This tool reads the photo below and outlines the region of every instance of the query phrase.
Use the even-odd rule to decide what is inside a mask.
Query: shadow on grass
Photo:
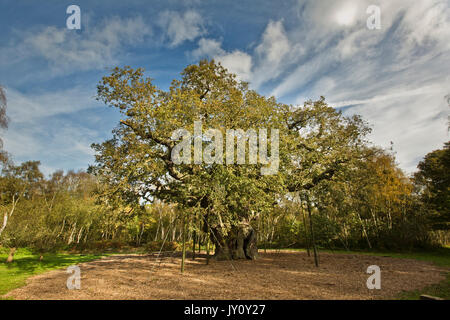
[[[74,264],[92,260],[102,257],[99,255],[88,255],[84,256],[76,255],[70,255],[54,254],[45,258],[40,262],[38,256],[24,257],[16,257],[12,263],[7,263],[3,262],[2,264],[6,266],[6,268],[10,270],[17,269],[23,272],[29,273],[33,273],[37,270],[41,269],[45,270],[49,269],[53,269]]]

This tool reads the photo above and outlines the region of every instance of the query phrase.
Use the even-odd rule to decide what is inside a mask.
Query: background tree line
[[[442,193],[424,184],[425,172],[419,170],[415,179],[407,178],[396,165],[393,154],[374,148],[370,153],[370,160],[360,161],[359,166],[342,174],[342,180],[325,182],[310,195],[309,201],[303,194],[288,194],[281,203],[255,221],[253,226],[257,231],[259,248],[302,248],[311,247],[310,218],[308,214],[308,200],[317,245],[325,248],[366,249],[401,249],[428,248],[449,243],[448,222],[448,210],[438,211],[442,208]],[[125,246],[146,246],[156,251],[162,243],[181,242],[183,230],[182,213],[178,207],[160,201],[133,207],[119,201],[114,202],[101,196],[106,187],[94,176],[83,172],[56,172],[46,179],[39,170],[39,162],[31,161],[15,166],[11,164],[5,165],[0,178],[2,221],[0,228],[0,240],[3,247],[30,247],[41,253],[49,251],[86,248],[101,249]],[[206,246],[207,236],[203,229],[200,215],[192,211],[187,232],[188,243],[197,237],[197,241]],[[426,159],[420,165],[425,165]]]

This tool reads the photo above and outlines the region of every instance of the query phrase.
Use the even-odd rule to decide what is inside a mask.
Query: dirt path
[[[430,263],[413,260],[371,256],[321,253],[320,258],[321,265],[318,269],[314,267],[312,259],[302,252],[261,253],[257,261],[225,261],[217,262],[212,260],[209,266],[202,257],[193,261],[188,258],[184,274],[180,274],[180,257],[165,257],[159,266],[153,255],[124,255],[109,257],[79,265],[81,272],[81,290],[68,290],[66,286],[68,275],[65,270],[56,270],[30,278],[26,286],[12,291],[6,295],[19,299],[380,299],[392,297],[404,290],[408,291],[422,288],[445,279],[442,268],[436,267]],[[367,290],[366,281],[369,276],[366,272],[368,265],[378,265],[381,269],[381,290]]]

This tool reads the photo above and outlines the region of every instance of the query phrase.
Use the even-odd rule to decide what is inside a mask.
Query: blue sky
[[[96,84],[113,66],[143,67],[158,87],[167,88],[171,80],[178,77],[183,68],[203,58],[215,58],[262,94],[273,95],[282,102],[301,106],[304,101],[324,95],[329,103],[347,114],[359,113],[371,124],[373,131],[370,137],[374,144],[388,148],[393,141],[399,164],[408,173],[414,171],[419,160],[427,153],[442,146],[448,139],[447,125],[450,100],[450,2],[446,0],[376,0],[362,0],[220,1],[216,0],[166,1],[49,1],[1,0],[0,12],[0,84],[6,88],[8,100],[9,130],[1,132],[5,148],[13,157],[14,161],[39,160],[46,175],[57,169],[84,169],[94,161],[90,143],[108,140],[120,117],[116,111],[95,101]],[[67,30],[66,25],[66,7],[76,3],[81,9],[81,30]],[[366,25],[369,4],[381,7],[381,29],[369,30]]]

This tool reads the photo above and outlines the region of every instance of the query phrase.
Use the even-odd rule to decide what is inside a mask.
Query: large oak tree
[[[110,140],[93,146],[97,152],[96,165],[89,169],[101,177],[111,186],[110,196],[118,195],[132,202],[160,200],[180,204],[186,212],[197,213],[204,223],[204,231],[208,231],[216,248],[215,256],[219,259],[255,258],[257,252],[255,231],[251,223],[274,208],[287,193],[311,189],[323,180],[330,179],[350,161],[363,141],[361,137],[368,131],[359,117],[347,118],[327,105],[323,98],[315,102],[307,102],[304,107],[296,108],[280,103],[273,97],[267,98],[250,89],[247,83],[238,81],[235,76],[213,61],[202,61],[197,65],[188,66],[182,73],[181,80],[174,80],[168,91],[164,91],[154,86],[151,79],[145,77],[142,69],[134,70],[128,67],[114,69],[111,75],[104,77],[98,86],[98,99],[109,105],[119,109],[123,117]],[[193,133],[195,121],[201,121],[205,132],[207,128],[219,129],[224,137],[227,129],[256,130],[262,128],[273,134],[273,129],[279,130],[278,171],[270,175],[261,175],[261,160],[256,164],[231,164],[224,160],[222,164],[175,163],[171,156],[177,142],[170,138],[176,130],[183,129]],[[200,139],[204,151],[214,140],[192,135],[191,140]]]

